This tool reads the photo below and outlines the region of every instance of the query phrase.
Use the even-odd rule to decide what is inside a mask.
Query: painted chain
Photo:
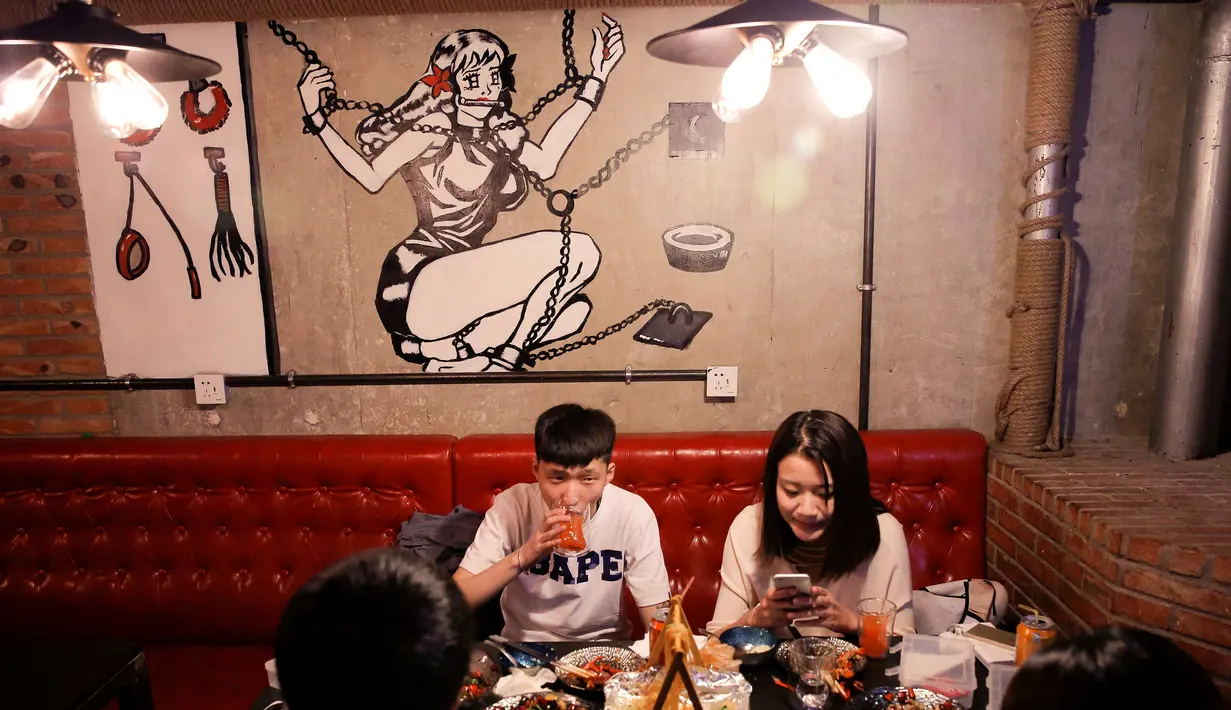
[[[549,210],[560,217],[561,249],[556,278],[549,292],[545,312],[536,320],[522,345],[528,365],[555,358],[583,347],[593,345],[623,330],[656,308],[674,307],[676,302],[663,299],[651,301],[620,321],[596,333],[557,347],[530,352],[538,338],[555,320],[561,293],[566,283],[571,249],[572,215],[576,200],[608,182],[621,165],[668,129],[673,121],[669,113],[617,150],[592,177],[572,191],[552,191],[536,173],[522,164],[499,136],[499,131],[526,126],[549,105],[570,89],[581,86],[585,81],[576,68],[573,45],[575,10],[565,10],[561,37],[565,79],[537,100],[523,117],[516,115],[478,133],[485,136],[485,142],[497,150],[545,200]],[[331,90],[321,110],[324,119],[337,110],[368,110],[374,114],[385,108],[379,103],[339,99]],[[320,63],[319,56],[291,31],[271,19],[267,24],[275,35],[300,52],[309,64]],[[481,318],[471,322],[454,336],[453,343],[459,354],[470,354],[470,348],[465,339],[481,322]],[[462,139],[455,131],[444,127],[415,124],[409,130]],[[553,199],[558,192],[566,197],[564,208],[556,209]]]

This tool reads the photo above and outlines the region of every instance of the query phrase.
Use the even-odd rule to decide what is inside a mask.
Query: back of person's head
[[[587,408],[577,404],[561,404],[548,409],[537,418],[535,429],[535,451],[537,460],[566,467],[585,466],[597,459],[609,464],[615,442],[616,428],[613,419],[601,410]]]
[[[1001,705],[1004,710],[1087,710],[1098,708],[1121,710],[1157,710],[1161,708],[1183,708],[1187,710],[1218,710],[1222,705],[1218,691],[1210,677],[1192,658],[1168,639],[1144,630],[1114,626],[1057,641],[1032,656],[1014,675]]]
[[[435,566],[396,547],[362,551],[325,569],[302,586],[287,603],[277,632],[275,654],[281,694],[289,710],[340,710],[344,708],[446,710],[454,706],[469,664],[471,612],[457,585]]]

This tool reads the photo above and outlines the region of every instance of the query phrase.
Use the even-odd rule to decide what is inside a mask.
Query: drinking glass
[[[860,623],[859,643],[867,657],[874,659],[883,659],[888,655],[891,635],[897,608],[893,602],[882,598],[868,598],[858,602],[856,609]]]
[[[579,497],[566,495],[558,501],[556,507],[564,510],[569,517],[569,521],[561,532],[558,550],[563,554],[571,556],[579,555],[587,551],[588,547],[584,533],[584,526],[590,519],[589,505],[582,502]]]
[[[791,643],[789,652],[792,670],[798,678],[795,692],[801,704],[806,708],[822,708],[830,695],[829,682],[836,667],[837,652],[834,646],[823,639],[815,637],[796,639]]]

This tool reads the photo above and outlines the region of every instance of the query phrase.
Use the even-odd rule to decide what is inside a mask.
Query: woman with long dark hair
[[[745,508],[734,520],[727,536],[721,573],[721,585],[710,630],[738,624],[781,629],[793,624],[804,635],[850,634],[858,631],[857,603],[862,599],[887,596],[899,608],[894,627],[895,633],[913,633],[912,589],[909,555],[901,524],[871,495],[866,450],[858,432],[847,420],[834,412],[816,410],[793,413],[780,425],[771,442],[765,466],[762,500]],[[809,595],[798,597],[794,589],[770,589],[774,574],[807,574],[813,583]]]

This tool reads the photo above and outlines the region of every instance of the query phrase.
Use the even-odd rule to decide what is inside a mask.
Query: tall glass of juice
[[[884,659],[889,653],[890,638],[897,609],[893,602],[882,598],[868,598],[857,603],[856,610],[860,622],[859,643],[867,657],[875,659]]]
[[[584,526],[588,506],[575,497],[566,497],[559,501],[557,507],[564,510],[569,517],[569,521],[561,533],[559,549],[567,553],[576,554],[586,551],[587,545],[584,535]]]

